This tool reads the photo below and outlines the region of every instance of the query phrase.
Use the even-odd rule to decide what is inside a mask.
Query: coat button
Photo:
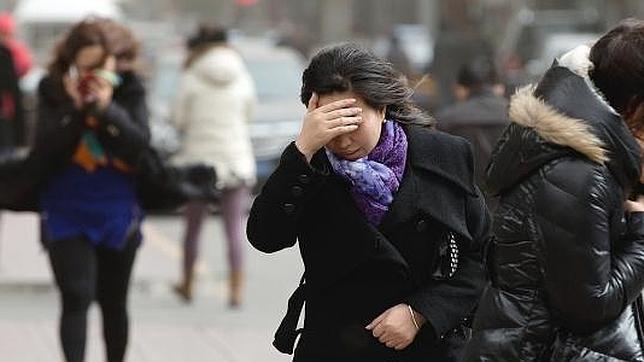
[[[295,205],[291,203],[284,203],[282,207],[284,211],[288,214],[290,214],[294,212],[295,210]]]
[[[107,126],[107,131],[112,137],[116,137],[119,136],[120,132],[118,128],[115,126],[111,124]]]
[[[61,124],[63,127],[68,125],[71,121],[72,119],[70,115],[65,115],[61,120]]]
[[[304,190],[302,187],[298,186],[294,186],[291,188],[291,192],[293,196],[298,197],[302,196],[304,192]]]
[[[310,178],[309,176],[305,174],[300,174],[298,178],[299,182],[306,185],[307,184],[310,182]]]
[[[421,220],[418,221],[416,225],[416,229],[418,232],[422,232],[426,230],[427,226],[427,222],[426,221],[421,219]]]

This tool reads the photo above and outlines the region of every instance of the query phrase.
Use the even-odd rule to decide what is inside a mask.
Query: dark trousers
[[[67,362],[80,362],[84,360],[88,309],[94,298],[99,303],[103,318],[103,334],[105,342],[108,362],[120,362],[124,359],[128,338],[127,292],[132,268],[138,246],[137,240],[128,240],[123,250],[118,251],[100,246],[94,247],[84,236],[65,240],[54,241],[49,244],[49,255],[56,282],[60,292],[62,307],[60,323],[60,335],[63,351]]]

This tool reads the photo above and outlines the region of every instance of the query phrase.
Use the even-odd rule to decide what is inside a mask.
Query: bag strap
[[[287,311],[274,335],[273,346],[279,351],[286,354],[293,354],[296,339],[303,329],[298,329],[297,327],[305,300],[306,289],[305,276],[303,273],[298,287],[289,298]]]

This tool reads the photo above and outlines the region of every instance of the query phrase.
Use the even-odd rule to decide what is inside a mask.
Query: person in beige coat
[[[173,114],[173,120],[182,137],[182,148],[173,158],[173,163],[180,164],[199,162],[214,166],[217,173],[217,188],[223,191],[220,205],[228,247],[228,257],[230,268],[230,307],[240,306],[243,275],[242,255],[244,235],[243,223],[250,189],[255,182],[255,163],[252,151],[248,126],[256,99],[254,83],[240,55],[226,44],[226,30],[208,26],[201,26],[198,33],[188,41],[189,53],[186,60],[184,73]],[[203,219],[207,212],[207,203],[195,201],[187,205],[185,214],[186,226],[184,242],[183,277],[181,282],[175,286],[175,291],[186,301],[192,300],[194,279],[194,267],[198,254],[198,240]]]

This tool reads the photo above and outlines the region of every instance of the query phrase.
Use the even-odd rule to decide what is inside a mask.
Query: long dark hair
[[[611,106],[622,115],[630,128],[636,134],[644,130],[644,21],[632,18],[623,21],[600,38],[593,46],[590,53],[590,60],[593,64],[593,68],[590,72],[591,79],[603,94]]]
[[[321,95],[339,92],[351,91],[362,98],[368,105],[376,109],[385,108],[386,119],[394,119],[405,124],[416,124],[431,127],[435,124],[433,119],[414,104],[411,99],[413,91],[408,85],[405,77],[393,68],[391,64],[358,45],[350,43],[346,43],[321,49],[312,59],[302,76],[301,102],[306,106],[313,92]]]

